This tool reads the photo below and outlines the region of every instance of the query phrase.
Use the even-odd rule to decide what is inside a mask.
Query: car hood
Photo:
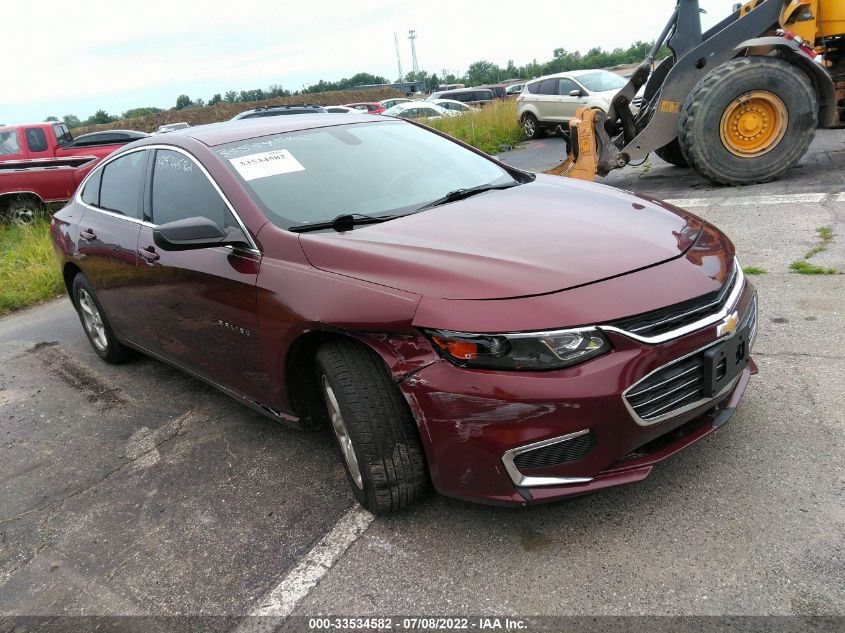
[[[544,294],[581,286],[646,268],[681,256],[695,241],[703,225],[698,218],[662,202],[593,183],[541,175],[533,182],[509,189],[483,193],[467,199],[380,224],[362,226],[344,233],[313,233],[300,235],[300,243],[310,263],[319,269],[431,297],[450,299],[499,299]]]

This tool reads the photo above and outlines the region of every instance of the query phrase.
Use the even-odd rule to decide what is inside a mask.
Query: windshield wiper
[[[470,197],[487,191],[507,189],[522,184],[515,181],[515,182],[499,185],[486,184],[474,187],[457,189],[452,191],[437,199],[418,207],[414,212],[416,212],[435,207],[452,202],[465,199]]]
[[[348,213],[338,215],[331,221],[290,227],[288,230],[300,233],[319,230],[332,229],[338,232],[342,232],[352,230],[355,226],[379,223],[401,217],[400,215],[373,216],[357,213]]]

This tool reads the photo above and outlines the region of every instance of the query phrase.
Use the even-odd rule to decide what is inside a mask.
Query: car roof
[[[526,83],[531,83],[545,79],[564,78],[576,78],[598,72],[612,72],[605,69],[587,69],[585,70],[579,70],[556,73],[542,76],[525,82]]]
[[[196,126],[172,132],[168,137],[173,138],[184,136],[192,138],[210,147],[248,139],[288,132],[299,131],[352,123],[371,123],[382,120],[366,113],[358,115],[349,113],[340,114],[322,113],[304,114],[293,117],[263,117],[230,121]]]
[[[450,93],[459,93],[474,92],[484,90],[492,92],[492,89],[489,87],[479,86],[477,87],[454,89],[439,91],[437,91],[441,94]]]
[[[442,102],[457,104],[467,107],[470,107],[465,103],[457,100],[441,98],[438,98],[428,103],[433,103],[438,106]]]
[[[436,104],[431,101],[412,101],[410,102],[405,102],[394,105],[391,109],[396,108],[400,110],[409,109],[413,107],[425,107],[429,108],[434,107],[436,108],[437,104]]]
[[[343,104],[349,106],[362,105],[372,105],[376,106],[381,105],[380,102],[355,102],[351,103]]]

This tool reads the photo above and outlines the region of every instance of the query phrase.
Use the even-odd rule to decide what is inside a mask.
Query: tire
[[[385,514],[405,509],[424,494],[428,481],[424,455],[416,423],[401,393],[392,380],[382,360],[371,350],[354,340],[341,339],[325,343],[316,354],[318,385],[324,399],[327,415],[342,455],[350,486],[359,504],[375,514]]]
[[[72,289],[72,299],[86,335],[94,350],[101,359],[112,364],[120,364],[129,360],[135,355],[133,351],[119,342],[115,336],[107,317],[90,282],[83,273],[79,273],[73,278]]]
[[[682,151],[677,138],[671,142],[655,151],[655,154],[664,161],[678,167],[685,168],[690,167]]]
[[[522,118],[522,122],[521,122],[525,135],[530,139],[535,139],[540,138],[545,135],[545,130],[540,125],[536,117],[530,113],[526,113]]]
[[[688,163],[702,175],[719,184],[738,185],[766,182],[779,176],[795,165],[805,153],[814,136],[818,121],[818,97],[808,78],[804,73],[787,62],[778,58],[754,56],[734,59],[716,68],[701,80],[686,98],[680,116],[678,142]],[[740,97],[754,95],[771,99],[777,109],[785,110],[784,114],[766,120],[786,119],[785,124],[769,126],[763,129],[766,135],[776,134],[771,143],[759,154],[737,154],[738,149],[731,150],[726,139],[730,134],[730,119],[723,120]]]
[[[32,224],[43,215],[45,208],[41,202],[28,197],[20,197],[9,204],[6,208],[3,214],[5,220],[11,224],[22,225]]]

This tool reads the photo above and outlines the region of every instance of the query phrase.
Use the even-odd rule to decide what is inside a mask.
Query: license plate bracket
[[[738,376],[747,366],[750,355],[749,327],[746,326],[720,344],[712,347],[704,353],[704,396],[712,398],[718,394]]]

